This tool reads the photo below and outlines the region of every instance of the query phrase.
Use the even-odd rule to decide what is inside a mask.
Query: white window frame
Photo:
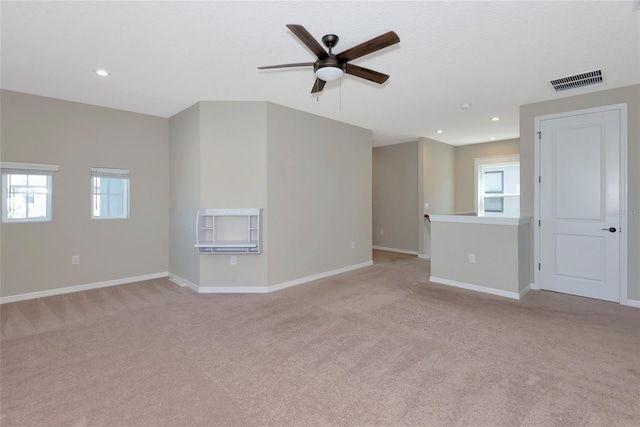
[[[511,197],[520,197],[520,194],[506,194],[486,193],[480,192],[480,188],[484,188],[484,181],[483,166],[493,166],[517,164],[520,164],[519,154],[515,155],[499,156],[494,157],[476,158],[474,160],[474,192],[476,211],[477,216],[485,216],[484,209],[484,197],[492,197],[492,196],[504,198]],[[501,216],[501,215],[494,213],[490,213],[490,216]]]
[[[2,223],[14,223],[47,222],[52,221],[52,204],[53,172],[59,170],[59,166],[55,165],[11,162],[0,162],[0,166],[2,178]],[[8,190],[9,184],[7,178],[11,174],[34,175],[40,175],[47,176],[47,185],[46,214],[44,217],[30,218],[8,218]]]
[[[130,216],[130,171],[126,169],[103,168],[99,167],[91,167],[91,174],[90,184],[91,188],[91,218],[100,220],[105,219],[128,219]],[[123,210],[124,214],[120,216],[110,215],[94,215],[94,207],[97,202],[96,196],[104,193],[96,193],[94,186],[94,179],[99,177],[104,178],[119,178],[126,179],[126,183],[123,196]]]

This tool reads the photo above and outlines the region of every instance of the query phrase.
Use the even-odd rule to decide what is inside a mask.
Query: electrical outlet
[[[72,263],[73,265],[77,265],[81,262],[80,261],[79,255],[76,255],[72,256]]]
[[[471,263],[475,263],[476,259],[475,258],[475,254],[468,254],[468,262]]]
[[[380,235],[384,235],[384,230],[382,229],[380,229]]]
[[[355,248],[355,241],[352,241],[351,244],[351,248]]]
[[[235,256],[231,256],[230,259],[230,265],[236,265],[237,263],[237,257]]]
[[[424,203],[424,210],[428,210],[429,209],[429,205],[428,203]]]

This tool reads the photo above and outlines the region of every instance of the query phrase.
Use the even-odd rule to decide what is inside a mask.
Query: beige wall
[[[170,205],[169,228],[169,271],[174,274],[194,284],[200,283],[200,258],[194,247],[196,238],[195,225],[196,214],[200,204],[200,102],[174,116],[169,119],[169,157],[170,165],[169,170],[170,178],[169,189]]]
[[[424,202],[429,204],[429,213],[434,214],[446,214],[454,212],[455,153],[455,147],[450,145],[426,138],[422,138],[418,141],[422,147],[423,173],[422,177]]]
[[[168,154],[168,119],[8,91],[1,91],[2,161],[59,165],[59,171],[53,174],[52,222],[2,224],[1,297],[9,296],[164,272],[168,270],[169,167]],[[131,217],[123,220],[92,220],[90,216],[91,196],[90,167],[126,168],[130,170]],[[71,265],[71,255],[80,255],[80,265]]]
[[[432,225],[432,242],[431,275],[434,279],[442,279],[518,294],[529,284],[524,275],[528,276],[528,243],[528,225],[500,225],[434,221]],[[468,263],[469,254],[475,254],[475,263]],[[523,272],[519,271],[522,264]],[[524,243],[519,239],[525,238]]]
[[[626,103],[628,110],[628,153],[627,158],[628,180],[628,208],[631,214],[628,218],[628,298],[636,301],[640,300],[640,226],[640,85],[626,87],[614,89],[521,106],[520,111],[520,154],[521,176],[521,215],[526,216],[534,216],[534,176],[535,118],[539,116],[609,105]],[[533,247],[531,253],[531,267],[533,264]],[[532,272],[530,281],[534,281]]]
[[[268,264],[268,284],[274,285],[371,261],[372,197],[371,193],[372,167],[372,131],[269,103],[267,109],[268,114],[267,145],[267,181],[268,211],[266,217]]]
[[[267,104],[263,102],[200,102],[200,155],[199,159],[200,181],[200,195],[199,202],[201,208],[262,208],[265,219],[269,213],[267,205]],[[200,255],[200,287],[242,287],[265,286],[267,282],[267,266],[269,254],[266,243],[269,237],[269,227],[263,227],[263,254],[236,254],[237,265],[230,265],[230,255]],[[191,221],[195,228],[195,215]]]
[[[455,148],[450,145],[426,138],[422,138],[418,141],[419,147],[419,157],[421,161],[419,168],[420,179],[419,184],[419,193],[418,214],[420,225],[418,229],[419,235],[419,255],[430,259],[431,249],[431,224],[422,219],[424,211],[424,203],[428,203],[429,207],[427,213],[432,214],[449,214],[454,212],[455,152]]]
[[[473,212],[477,211],[475,197],[475,172],[474,159],[479,158],[503,156],[519,154],[519,139],[497,141],[460,146],[455,146],[455,212]]]
[[[418,200],[419,196],[419,173],[418,141],[373,148],[373,245],[409,252],[418,253],[419,237],[418,227],[423,225],[419,222]]]
[[[171,272],[201,287],[262,287],[279,284],[371,261],[371,131],[265,102],[208,102],[201,102],[171,118],[172,172],[171,178],[172,232]],[[195,215],[198,208],[263,208],[263,238],[261,254],[235,254],[238,265],[230,265],[230,255],[198,255],[193,247],[195,240]]]

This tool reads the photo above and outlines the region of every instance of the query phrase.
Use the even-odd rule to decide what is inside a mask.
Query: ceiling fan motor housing
[[[322,41],[329,51],[328,56],[330,57],[318,59],[314,64],[314,72],[317,72],[319,69],[327,67],[338,68],[344,72],[345,68],[344,64],[336,58],[332,52],[332,48],[338,43],[339,39],[338,35],[332,34],[328,34],[322,37]]]
[[[330,50],[335,46],[336,46],[339,40],[338,36],[334,34],[328,34],[324,36],[323,35],[322,40],[326,47]]]

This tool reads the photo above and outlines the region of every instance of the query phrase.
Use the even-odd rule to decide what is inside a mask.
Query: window
[[[91,168],[91,174],[92,196],[92,218],[129,218],[129,170],[121,169]]]
[[[519,159],[518,155],[511,156],[484,158],[479,158],[474,160],[476,172],[476,192],[477,212],[479,216],[510,217],[518,217],[520,212],[520,182]]]
[[[25,164],[23,163],[1,162],[2,182],[2,222],[8,223],[13,222],[34,222],[51,221],[52,215],[52,172],[58,170],[58,165]]]

